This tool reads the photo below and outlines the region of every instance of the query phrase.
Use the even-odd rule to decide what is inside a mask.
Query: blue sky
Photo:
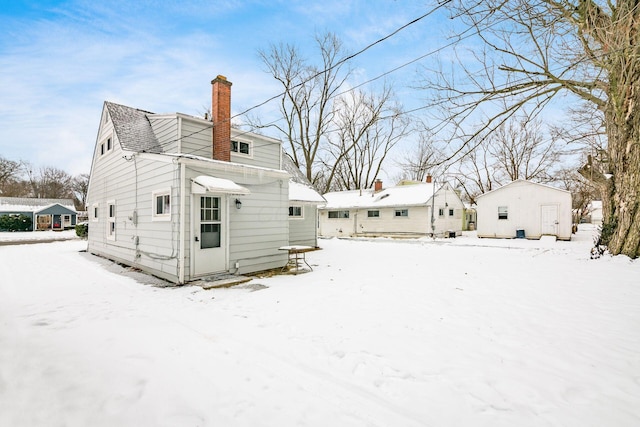
[[[11,160],[27,160],[35,167],[54,166],[75,175],[89,172],[103,102],[107,100],[158,113],[179,112],[200,116],[210,105],[210,80],[220,73],[233,82],[232,109],[236,114],[279,93],[280,88],[265,69],[256,52],[279,42],[295,44],[311,56],[314,34],[332,31],[341,39],[347,52],[356,52],[428,11],[434,4],[429,1],[390,0],[254,1],[229,0],[223,1],[117,0],[100,2],[80,0],[62,1],[23,1],[4,2],[0,15],[0,155]],[[425,54],[445,42],[448,20],[442,12],[421,20],[349,62],[356,71],[355,78],[363,82]],[[410,87],[416,80],[416,67],[433,59],[429,57],[387,77],[408,109],[420,106],[422,94]],[[277,104],[272,102],[251,112],[257,116],[274,117]],[[381,80],[371,84],[381,85]]]

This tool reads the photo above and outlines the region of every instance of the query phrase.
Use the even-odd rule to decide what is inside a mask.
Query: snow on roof
[[[376,193],[373,189],[333,192],[327,193],[323,196],[327,201],[324,209],[349,208],[384,207],[425,205],[431,198],[434,191],[434,183],[421,183],[423,184],[404,185],[388,188]]]
[[[295,164],[292,158],[287,153],[283,151],[282,156],[282,165],[284,170],[288,172],[290,176],[289,183],[289,201],[324,204],[326,200],[319,194],[306,177]]]
[[[313,203],[324,204],[325,200],[313,187],[290,180],[289,185],[289,201]]]
[[[243,187],[228,179],[214,177],[205,175],[201,175],[192,180],[195,184],[200,185],[210,192],[244,195],[250,194],[250,192],[247,188]]]
[[[8,197],[0,197],[0,211],[7,212],[38,212],[54,205],[59,205],[75,212],[75,208],[73,200],[69,199],[30,198]]]

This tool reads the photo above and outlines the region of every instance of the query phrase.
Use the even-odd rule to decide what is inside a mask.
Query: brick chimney
[[[212,158],[216,160],[230,161],[231,130],[231,89],[232,83],[228,81],[225,76],[219,75],[212,81],[212,119],[213,125]]]
[[[426,177],[426,183],[432,183],[432,177],[429,173]]]
[[[374,183],[374,192],[378,192],[382,190],[382,180],[378,179],[376,179],[376,180]]]

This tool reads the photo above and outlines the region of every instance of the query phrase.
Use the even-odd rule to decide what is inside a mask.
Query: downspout
[[[180,209],[179,232],[179,275],[178,279],[180,284],[184,284],[185,274],[185,247],[186,243],[185,226],[185,213],[186,209],[185,204],[186,197],[185,178],[185,170],[186,168],[184,163],[180,162],[180,188],[179,192],[180,196]]]

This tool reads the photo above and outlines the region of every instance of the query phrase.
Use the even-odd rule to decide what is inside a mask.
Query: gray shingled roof
[[[113,123],[116,134],[120,143],[124,149],[137,152],[163,153],[163,151],[152,129],[147,115],[153,113],[110,102],[104,102]]]

